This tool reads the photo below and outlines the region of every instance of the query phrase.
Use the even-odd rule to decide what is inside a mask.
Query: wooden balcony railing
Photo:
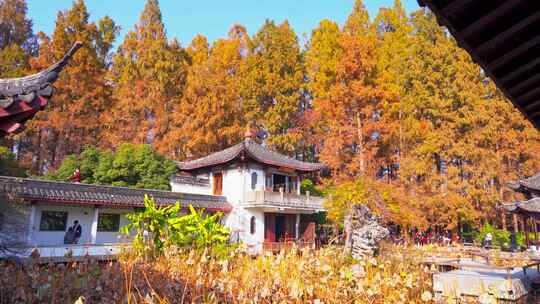
[[[264,241],[263,246],[263,250],[272,252],[289,251],[293,249],[294,248],[300,249],[307,248],[314,248],[315,245],[314,242],[296,241],[271,242]]]
[[[246,194],[246,201],[243,206],[250,207],[277,207],[295,209],[304,209],[314,211],[324,211],[323,203],[324,199],[321,197],[311,196],[309,192],[305,195],[292,194],[286,193],[282,191],[278,192],[264,191],[251,191]]]

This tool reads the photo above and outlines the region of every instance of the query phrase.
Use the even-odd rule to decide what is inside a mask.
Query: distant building
[[[32,248],[39,247],[42,256],[61,257],[70,249],[76,257],[88,254],[104,256],[118,253],[120,244],[125,244],[131,241],[131,237],[120,234],[120,228],[129,222],[124,215],[142,207],[145,193],[154,198],[157,204],[163,206],[179,202],[186,210],[190,203],[196,208],[203,208],[209,212],[230,212],[232,206],[227,203],[225,197],[208,195],[179,193],[165,191],[134,189],[119,187],[48,181],[0,176],[0,247],[7,247],[24,255]],[[68,229],[73,225],[74,221],[78,221],[82,228],[82,234],[77,244],[64,244],[64,238]]]
[[[233,232],[233,237],[244,242],[254,251],[260,252],[264,248],[277,250],[286,243],[294,241],[303,244],[313,244],[315,240],[315,225],[313,214],[324,211],[322,198],[313,196],[308,193],[301,195],[300,186],[305,174],[321,170],[324,166],[318,163],[303,162],[272,151],[254,141],[249,131],[244,141],[224,150],[199,159],[185,162],[178,162],[179,174],[171,179],[172,191],[190,193],[221,195],[232,205],[232,211],[225,217],[225,223]]]
[[[511,202],[513,203],[504,203],[501,205],[503,212],[512,214],[513,228],[514,232],[521,230],[525,232],[525,236],[527,247],[531,244],[529,237],[529,232],[534,232],[535,239],[534,242],[536,245],[540,245],[538,237],[538,219],[540,219],[540,171],[534,175],[528,178],[508,183],[508,186],[515,191],[524,194],[526,200]],[[503,214],[503,225],[506,229],[506,216]],[[518,222],[521,222],[522,229],[520,229]]]
[[[322,198],[300,193],[300,185],[305,174],[323,169],[323,164],[302,162],[270,150],[255,142],[249,135],[244,141],[227,149],[196,160],[177,163],[179,173],[171,178],[171,191],[142,190],[118,187],[7,177],[0,177],[0,246],[29,249],[39,247],[42,256],[62,257],[70,249],[74,255],[108,255],[117,253],[120,245],[130,242],[130,237],[119,233],[120,228],[128,223],[125,214],[143,206],[144,194],[152,196],[160,206],[180,202],[185,209],[190,203],[196,208],[212,212],[220,211],[225,214],[223,223],[232,230],[232,241],[244,242],[253,253],[269,250],[278,250],[293,243],[303,246],[312,246],[315,241],[315,224],[313,214],[324,210]],[[77,245],[63,244],[66,233],[75,220],[82,226],[82,234]]]

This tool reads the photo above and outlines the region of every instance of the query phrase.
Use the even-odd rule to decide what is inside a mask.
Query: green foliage
[[[510,242],[510,232],[502,230],[494,227],[488,223],[481,227],[481,229],[476,233],[475,240],[480,243],[485,238],[486,234],[491,233],[493,237],[492,245],[501,247],[505,247],[509,246]]]
[[[81,169],[81,183],[99,184],[130,187],[135,188],[154,189],[169,190],[169,177],[177,171],[174,163],[156,152],[148,145],[137,145],[125,143],[120,145],[116,151],[103,151],[93,147],[87,147],[79,156],[73,155],[66,157],[58,169],[47,173],[44,177],[45,179],[66,181],[71,177],[76,168]]]
[[[487,233],[491,233],[493,237],[492,245],[497,246],[501,248],[509,248],[511,244],[510,238],[511,232],[502,230],[503,229],[498,229],[494,227],[488,223],[486,223],[479,230],[474,233],[474,238],[476,242],[481,243],[485,237]],[[525,245],[525,234],[522,232],[518,232],[516,235],[516,239],[517,245],[521,247]],[[534,239],[534,234],[530,234],[530,239]]]
[[[160,208],[156,206],[154,199],[145,195],[144,202],[144,209],[125,215],[132,222],[122,228],[121,232],[125,234],[129,234],[131,230],[135,230],[136,232],[133,242],[133,248],[140,254],[145,257],[150,258],[154,257],[162,253],[167,242],[171,240],[168,235],[171,230],[168,224],[172,219],[177,217],[181,210],[180,203]]]
[[[338,186],[331,187],[328,189],[329,199],[325,203],[325,207],[328,211],[328,218],[339,224],[343,223],[343,219],[352,206],[356,204],[368,204],[373,193],[371,192],[366,180],[364,179],[356,179],[358,180],[343,183]]]
[[[20,167],[16,160],[15,156],[7,147],[0,146],[0,175],[12,176],[19,177],[26,177],[26,171],[24,168]]]
[[[157,207],[153,198],[145,197],[144,203],[145,209],[126,215],[131,222],[126,226],[122,227],[122,233],[129,234],[132,229],[136,231],[133,244],[135,250],[141,255],[145,257],[154,257],[163,253],[164,249],[174,245],[180,247],[191,246],[196,249],[205,249],[209,250],[213,253],[220,255],[227,251],[228,248],[227,243],[230,233],[229,229],[220,224],[219,220],[223,214],[217,213],[210,215],[205,214],[203,210],[197,211],[189,204],[189,214],[179,216],[181,208],[179,204],[163,207]]]
[[[311,179],[305,178],[307,179],[302,180],[300,187],[301,193],[304,194],[308,191],[310,192],[310,195],[317,196],[324,196],[323,190],[322,190],[318,187],[315,184]]]
[[[222,216],[221,212],[210,215],[205,215],[203,210],[196,211],[190,204],[189,209],[190,213],[180,217],[171,218],[168,223],[172,232],[170,236],[170,241],[176,245],[181,246],[193,245],[197,248],[205,248],[225,243],[229,238],[230,233],[229,229],[220,224],[219,220]]]

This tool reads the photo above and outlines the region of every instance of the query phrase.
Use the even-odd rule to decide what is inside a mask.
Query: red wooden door
[[[275,215],[273,214],[265,213],[265,242],[274,242],[276,241],[275,230]]]
[[[314,242],[315,238],[316,227],[315,226],[314,217],[311,215],[301,215],[300,224],[300,237],[303,241],[310,242]]]
[[[285,229],[286,232],[285,241],[290,241],[295,239],[296,237],[296,215],[294,214],[286,214],[285,217],[286,228]]]
[[[315,222],[308,222],[305,228],[301,237],[304,241],[309,242],[314,242],[315,238]]]
[[[222,195],[222,189],[223,177],[222,173],[213,173],[213,194],[216,195]]]

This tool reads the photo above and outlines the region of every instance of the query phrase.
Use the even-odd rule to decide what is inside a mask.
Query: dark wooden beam
[[[501,84],[504,84],[509,81],[514,79],[515,78],[520,76],[525,73],[529,72],[532,69],[537,65],[540,64],[540,55],[539,57],[527,63],[522,65],[518,68],[507,74],[499,79],[500,79]]]
[[[531,48],[535,46],[540,43],[540,35],[533,39],[529,40],[508,52],[496,59],[487,64],[488,69],[492,71],[502,66],[507,63],[511,60],[517,57]]]
[[[514,105],[523,115],[529,119],[538,130],[540,130],[540,119],[534,119],[530,118],[530,111],[526,111],[522,105],[518,103],[515,97],[508,90],[507,84],[515,85],[515,83],[536,74],[537,70],[540,70],[540,56],[535,55],[524,57],[523,54],[535,47],[540,43],[540,35],[529,40],[519,45],[511,40],[496,42],[501,44],[506,43],[504,48],[510,48],[503,54],[496,53],[498,45],[494,45],[493,53],[480,53],[460,32],[466,24],[465,17],[469,15],[468,10],[482,9],[482,7],[491,6],[488,1],[476,0],[473,4],[468,0],[445,1],[446,5],[435,4],[433,0],[417,0],[422,7],[427,7],[436,15],[438,24],[447,27],[448,31],[454,36],[459,46],[465,49],[471,56],[475,62],[481,65],[486,75],[492,79],[505,96],[511,100]],[[507,20],[501,17],[502,21],[507,22],[509,27],[513,27],[513,23],[518,23],[522,20]],[[535,14],[539,11],[534,6],[529,14]],[[510,39],[512,36],[510,30],[507,34]],[[512,61],[519,57],[519,62],[513,62]],[[486,28],[485,33],[491,30]],[[493,33],[492,37],[499,34]],[[505,2],[510,2],[513,0],[506,0]],[[507,31],[504,27],[501,31]],[[501,67],[508,67],[503,70]],[[449,14],[451,10],[454,14]],[[490,37],[485,37],[485,39],[490,39]],[[485,47],[490,47],[487,43]],[[514,64],[507,66],[511,62]],[[445,12],[441,11],[445,8]]]
[[[533,85],[537,84],[540,80],[540,72],[535,75],[522,82],[521,82],[510,88],[509,87],[509,92],[513,95],[517,94],[519,91],[532,85]]]
[[[441,11],[442,13],[446,15],[450,15],[454,13],[460,9],[465,5],[469,4],[475,1],[476,0],[454,0],[447,5],[442,8]]]
[[[484,42],[477,47],[477,51],[481,54],[487,51],[487,49],[495,45],[502,41],[506,41],[517,33],[525,28],[532,23],[540,20],[540,10],[522,20],[504,31],[499,33],[490,39]]]
[[[526,106],[525,109],[528,112],[530,112],[534,110],[535,108],[540,107],[540,99],[538,100],[533,102]]]
[[[531,119],[535,119],[536,117],[540,117],[540,111],[536,111],[538,112],[533,113],[530,115]]]
[[[528,100],[532,99],[540,93],[540,86],[539,86],[535,88],[526,92],[526,93],[516,97],[516,101],[523,106],[527,106],[526,104]]]
[[[462,30],[460,32],[464,40],[465,39],[483,29],[486,29],[486,25],[488,25],[498,19],[509,13],[524,2],[527,2],[527,0],[513,0],[511,1],[507,1],[498,7],[492,10]]]

